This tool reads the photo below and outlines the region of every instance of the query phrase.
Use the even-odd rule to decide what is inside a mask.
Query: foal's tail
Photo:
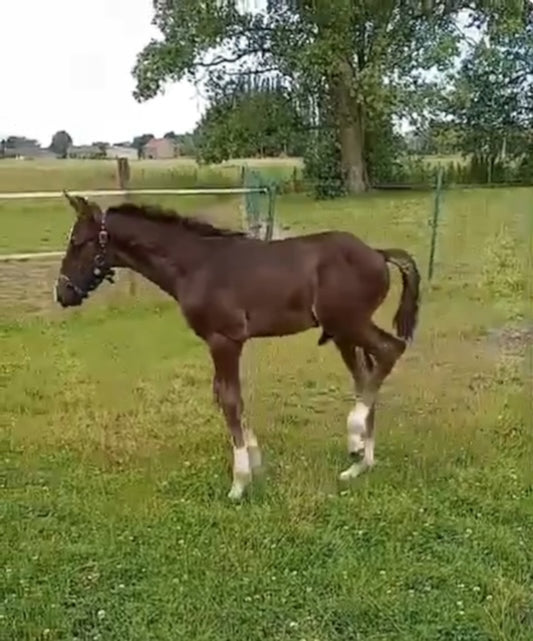
[[[384,250],[378,250],[384,257],[387,263],[393,264],[400,270],[403,287],[399,306],[393,320],[393,325],[398,336],[407,341],[412,340],[418,320],[419,305],[420,299],[420,274],[414,258],[407,252],[402,249],[388,249]]]

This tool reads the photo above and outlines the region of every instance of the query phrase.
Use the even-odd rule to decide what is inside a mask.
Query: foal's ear
[[[102,214],[100,207],[95,203],[80,196],[72,195],[65,191],[63,192],[67,200],[79,217],[91,217],[96,218],[97,216]]]

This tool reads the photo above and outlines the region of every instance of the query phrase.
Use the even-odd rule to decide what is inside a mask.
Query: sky
[[[205,103],[194,86],[186,82],[168,85],[164,94],[139,105],[132,96],[135,83],[131,73],[137,55],[158,32],[152,25],[152,0],[5,0],[0,0],[0,139],[11,134],[35,138],[47,147],[55,131],[65,129],[72,135],[75,144],[88,144],[95,141],[119,142],[147,132],[160,137],[169,130],[184,133],[193,129],[205,107]]]

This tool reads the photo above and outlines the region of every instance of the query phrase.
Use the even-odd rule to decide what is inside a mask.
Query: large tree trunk
[[[366,191],[369,186],[365,160],[364,155],[364,131],[359,120],[342,120],[339,124],[339,130],[341,150],[341,158],[343,174],[347,193],[352,194],[360,193]]]
[[[352,71],[349,64],[341,65],[341,71],[333,80],[331,84],[333,103],[335,110],[340,139],[342,171],[345,183],[345,188],[348,194],[357,194],[368,190],[369,186],[368,176],[364,154],[364,137],[365,127],[363,107],[356,99],[352,90],[354,84]]]

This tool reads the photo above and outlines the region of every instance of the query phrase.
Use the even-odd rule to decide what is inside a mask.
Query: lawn
[[[240,507],[229,504],[230,450],[222,420],[211,402],[211,367],[206,349],[185,326],[176,306],[162,296],[111,297],[109,290],[96,293],[82,309],[64,312],[43,304],[36,313],[23,314],[15,283],[6,280],[0,302],[0,411],[1,503],[0,640],[158,641],[193,640],[530,641],[533,624],[533,485],[531,417],[525,347],[532,334],[525,313],[532,300],[526,277],[533,189],[456,191],[444,195],[434,284],[424,284],[420,327],[414,342],[383,387],[377,418],[376,469],[349,485],[339,483],[338,474],[345,466],[345,419],[352,402],[351,383],[333,347],[316,347],[317,332],[250,344],[245,357],[246,405],[264,452],[266,473]],[[412,252],[426,275],[432,200],[429,194],[386,194],[318,203],[299,195],[278,198],[278,219],[289,233],[334,228],[354,231],[375,246],[401,246]],[[38,215],[1,211],[9,252],[27,248],[48,229],[47,248],[61,238],[68,214],[44,206]],[[388,329],[398,299],[398,276],[395,272],[393,291],[377,320]]]

